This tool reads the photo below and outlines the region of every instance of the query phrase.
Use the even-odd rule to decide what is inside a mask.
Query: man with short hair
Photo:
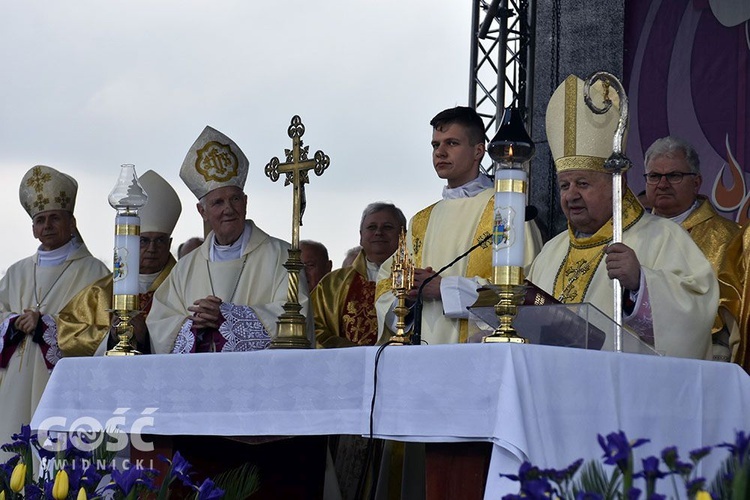
[[[443,189],[442,200],[420,211],[411,219],[407,236],[407,247],[415,263],[414,286],[409,298],[415,299],[419,287],[434,275],[436,271],[492,233],[494,218],[494,185],[492,180],[480,172],[480,163],[485,153],[484,123],[474,109],[466,107],[454,107],[440,112],[429,122],[432,127],[432,157],[435,173],[448,184]],[[453,343],[475,341],[485,334],[484,326],[469,316],[467,308],[476,302],[478,288],[487,283],[492,273],[492,249],[490,244],[477,249],[431,280],[423,289],[422,339],[430,344]],[[387,324],[392,330],[396,322],[392,311],[395,301],[391,288],[391,259],[381,266],[376,294],[379,327],[382,331]],[[535,224],[526,223],[526,264],[530,264],[541,247],[541,235]]]
[[[105,265],[90,254],[78,233],[74,210],[78,186],[73,178],[50,167],[39,165],[29,170],[22,179],[19,191],[21,204],[31,218],[33,234],[41,243],[35,254],[12,265],[0,282],[0,436],[8,437],[19,432],[21,425],[29,423],[42,395],[52,369],[61,356],[58,344],[57,313],[79,291],[92,282],[110,273]],[[11,455],[0,451],[0,463]]]
[[[167,279],[156,292],[147,324],[151,337],[152,353],[168,353],[249,351],[267,348],[277,331],[276,322],[287,300],[288,286],[288,273],[284,266],[288,258],[289,244],[265,233],[251,220],[247,219],[247,196],[243,191],[249,164],[245,155],[231,139],[213,128],[207,126],[187,153],[179,175],[198,200],[197,210],[211,230],[201,247],[179,260]],[[302,307],[301,312],[308,320],[307,337],[313,343],[312,319],[308,312],[308,296],[305,276],[301,274],[299,284],[299,302]]]
[[[652,213],[671,220],[679,224],[686,230],[711,264],[716,274],[725,258],[726,249],[730,242],[742,230],[738,224],[718,214],[711,204],[707,197],[699,194],[702,181],[699,156],[690,144],[676,137],[668,136],[656,140],[645,153],[645,162],[646,196],[652,207]],[[729,348],[729,333],[721,316],[717,313],[712,330],[713,359],[719,361],[729,361],[731,354]]]
[[[150,169],[139,177],[139,182],[148,196],[147,204],[138,211],[140,222],[139,299],[140,313],[131,320],[137,350],[143,353],[151,353],[148,331],[145,324],[145,319],[150,311],[153,294],[169,274],[176,262],[170,251],[172,240],[171,235],[181,213],[181,205],[178,195],[167,181]],[[107,348],[112,348],[119,340],[111,324],[112,318],[113,274],[109,274],[80,292],[60,311],[58,318],[58,342],[64,356],[81,356],[102,355]]]
[[[204,241],[204,238],[198,237],[192,237],[187,240],[178,246],[178,259],[180,259],[202,245]]]
[[[529,277],[532,282],[564,303],[591,303],[609,316],[613,315],[613,278],[619,279],[624,290],[623,317],[615,319],[629,326],[646,342],[665,355],[690,358],[711,359],[710,331],[718,304],[718,284],[710,264],[686,232],[676,224],[646,212],[629,189],[624,190],[622,219],[623,235],[621,243],[612,244],[612,175],[604,169],[604,162],[612,154],[612,140],[620,117],[616,104],[604,114],[596,115],[584,103],[582,80],[571,74],[556,90],[548,104],[546,130],[557,173],[562,208],[568,220],[568,229],[548,242],[532,265]],[[599,82],[591,87],[592,101],[601,107],[605,97]]]
[[[357,245],[357,246],[350,248],[346,253],[341,266],[342,268],[351,266],[356,258],[359,254],[362,249],[361,245]]]
[[[329,258],[327,249],[322,243],[311,240],[301,240],[300,245],[301,255],[300,259],[304,267],[308,285],[310,292],[314,289],[322,278],[332,270],[332,262]]]
[[[394,204],[378,202],[367,206],[363,212],[360,225],[360,244],[362,249],[358,254],[351,266],[335,270],[326,275],[312,292],[315,322],[316,340],[324,347],[346,347],[360,345],[374,345],[378,338],[377,315],[375,309],[375,284],[381,264],[398,249],[399,236],[406,225],[405,215]]]

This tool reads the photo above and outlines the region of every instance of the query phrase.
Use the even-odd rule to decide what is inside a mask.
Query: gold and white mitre
[[[180,177],[197,198],[201,199],[209,192],[218,188],[229,186],[236,186],[243,190],[248,171],[249,162],[245,155],[235,142],[225,135],[209,126],[207,126],[193,144],[185,157],[180,172]]]
[[[613,153],[613,139],[619,122],[619,99],[615,89],[605,89],[601,79],[590,87],[591,100],[599,108],[604,108],[605,92],[612,102],[610,109],[601,115],[595,114],[584,102],[584,81],[574,75],[569,75],[554,92],[548,104],[546,114],[546,132],[550,148],[557,172],[572,170],[588,170],[605,172],[604,163]]]
[[[181,214],[181,203],[178,195],[169,183],[157,173],[152,170],[149,170],[139,177],[139,181],[148,197],[146,205],[137,211],[141,221],[140,232],[157,232],[171,235]]]
[[[31,168],[23,177],[19,190],[19,197],[21,204],[32,219],[39,213],[51,210],[63,210],[73,213],[77,194],[78,184],[72,177],[47,166],[38,165]]]

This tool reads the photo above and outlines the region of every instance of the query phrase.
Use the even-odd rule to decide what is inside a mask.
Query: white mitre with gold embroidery
[[[606,113],[596,115],[584,102],[584,81],[574,75],[570,75],[554,92],[548,104],[546,114],[546,132],[550,148],[557,172],[572,170],[588,170],[605,172],[604,163],[613,153],[613,142],[619,119],[619,99],[615,89],[605,89],[601,79],[591,86],[590,93],[592,102],[599,108],[604,108],[605,96],[612,100],[612,105]]]
[[[71,177],[50,167],[42,165],[33,166],[24,176],[19,189],[20,202],[32,219],[39,213],[51,210],[62,210],[73,213],[75,204],[78,186],[77,182]]]
[[[137,211],[141,221],[140,228],[141,233],[152,232],[157,232],[171,235],[181,214],[181,203],[178,195],[169,183],[157,173],[152,170],[149,170],[139,177],[139,182],[148,196],[147,204]]]
[[[248,171],[249,161],[235,142],[225,135],[209,126],[207,126],[193,144],[185,157],[180,172],[180,177],[197,198],[201,199],[209,192],[218,188],[229,186],[236,186],[243,190]]]

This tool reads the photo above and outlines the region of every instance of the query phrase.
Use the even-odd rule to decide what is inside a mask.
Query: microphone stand
[[[421,345],[421,326],[423,302],[422,295],[425,286],[447,269],[451,267],[460,260],[481,246],[483,246],[492,238],[492,234],[488,234],[466,251],[441,268],[422,282],[418,289],[414,307],[414,314],[413,318],[414,322],[413,331],[411,337],[411,341],[412,345]]]

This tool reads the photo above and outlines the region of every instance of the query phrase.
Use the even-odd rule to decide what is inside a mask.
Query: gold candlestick
[[[397,305],[394,309],[394,313],[397,318],[395,335],[391,339],[392,344],[403,345],[411,344],[411,337],[406,329],[405,317],[409,314],[409,309],[406,305],[406,297],[413,286],[414,278],[414,264],[406,245],[406,233],[402,230],[399,240],[399,246],[393,260],[391,276],[392,278],[392,291],[396,296],[398,301]]]
[[[277,322],[277,336],[271,341],[270,348],[307,348],[311,346],[306,334],[306,319],[300,312],[302,308],[299,302],[299,273],[305,266],[301,263],[299,244],[299,230],[306,205],[304,184],[309,183],[309,170],[313,170],[320,177],[330,164],[330,158],[320,150],[315,153],[314,159],[308,159],[309,146],[304,146],[301,138],[306,130],[299,116],[294,116],[288,129],[288,135],[293,141],[293,149],[285,149],[286,163],[280,163],[276,156],[265,167],[265,174],[274,182],[278,180],[281,172],[286,174],[285,185],[293,184],[293,203],[292,242],[288,260],[284,265],[289,274],[288,297],[283,307],[284,311]]]
[[[115,222],[115,241],[113,271],[113,294],[112,309],[115,327],[119,340],[118,345],[105,353],[109,356],[116,356],[140,354],[131,344],[133,328],[129,321],[139,313],[139,302],[138,289],[139,285],[140,225],[138,210],[146,204],[148,196],[140,184],[133,164],[123,164],[116,184],[108,197],[109,204],[117,211]]]
[[[130,320],[139,313],[139,295],[114,295],[113,312],[116,319],[114,322],[115,330],[119,339],[116,345],[105,353],[108,356],[118,356],[137,355],[142,353],[134,348],[131,342],[133,335],[133,327],[130,323]]]

